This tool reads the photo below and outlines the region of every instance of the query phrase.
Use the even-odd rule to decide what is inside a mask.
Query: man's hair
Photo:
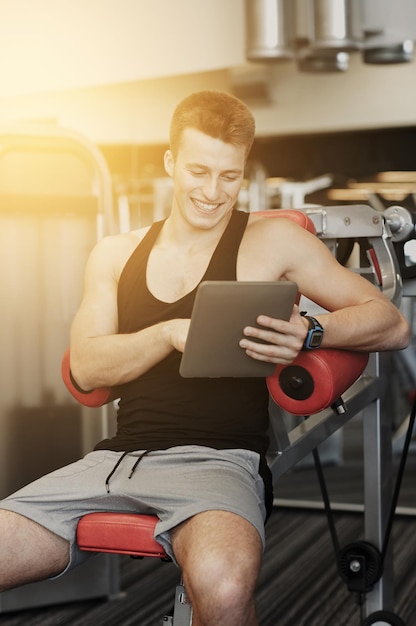
[[[243,146],[245,150],[245,158],[249,153],[254,139],[255,129],[255,124],[253,115],[245,104],[233,95],[224,92],[213,90],[205,90],[189,95],[178,104],[173,114],[170,129],[170,148],[174,159],[176,159],[182,135],[185,128],[191,127],[226,143]]]

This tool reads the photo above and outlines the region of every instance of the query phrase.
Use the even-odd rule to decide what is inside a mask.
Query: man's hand
[[[307,332],[307,321],[300,315],[298,306],[295,305],[289,321],[285,321],[261,315],[256,319],[261,328],[251,326],[245,327],[243,331],[245,336],[240,342],[240,346],[245,350],[248,356],[258,360],[283,364],[291,363],[296,357],[302,348]],[[260,343],[256,341],[258,339],[266,343]]]
[[[183,352],[189,329],[190,319],[173,319],[167,321],[164,327],[164,331],[166,334],[167,339],[174,349],[178,350],[179,352]]]

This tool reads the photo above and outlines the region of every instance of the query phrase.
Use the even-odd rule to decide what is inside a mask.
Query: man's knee
[[[182,570],[185,585],[197,618],[196,623],[220,624],[245,624],[243,616],[254,615],[254,593],[261,564],[262,542],[257,530],[245,520],[233,514],[212,511],[192,518],[173,534],[173,546]],[[257,623],[252,620],[246,624]]]
[[[242,602],[253,594],[258,577],[259,567],[257,559],[251,560],[249,555],[233,558],[232,554],[218,550],[200,555],[200,559],[194,561],[190,567],[185,567],[183,574],[196,595],[213,594],[220,605],[229,605]]]
[[[213,551],[208,554],[201,554],[200,559],[185,567],[183,573],[184,583],[192,605],[196,624],[206,624],[220,626],[237,626],[257,624],[255,613],[254,594],[258,576],[258,563],[257,559],[251,562],[242,560],[230,558],[230,554]]]
[[[6,590],[24,584],[52,577],[59,574],[67,567],[69,560],[69,542],[41,525],[20,514],[0,508],[0,590]]]

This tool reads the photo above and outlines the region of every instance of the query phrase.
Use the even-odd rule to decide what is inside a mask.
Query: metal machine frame
[[[270,407],[271,421],[271,445],[268,458],[274,482],[294,466],[361,411],[363,418],[364,519],[365,540],[381,551],[383,546],[392,497],[393,456],[392,451],[392,417],[386,398],[384,379],[390,370],[388,360],[383,354],[373,353],[363,374],[343,395],[346,413],[339,413],[331,407],[310,417],[290,429],[286,426],[280,410],[275,405]],[[403,228],[403,220],[409,222],[402,209],[396,212],[391,209],[384,215],[366,205],[348,205],[344,206],[316,207],[302,209],[314,223],[318,235],[336,256],[337,242],[341,239],[354,239],[360,246],[360,267],[352,268],[378,286],[393,303],[399,306],[402,292],[402,280],[392,242],[392,231],[398,232]],[[382,576],[365,595],[364,616],[370,619],[376,612],[394,609],[394,579],[391,545],[387,552]]]

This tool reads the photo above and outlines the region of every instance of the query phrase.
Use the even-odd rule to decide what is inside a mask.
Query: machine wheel
[[[370,543],[365,541],[359,541],[350,544],[341,549],[338,554],[338,569],[341,577],[347,585],[349,590],[353,592],[363,593],[369,591],[381,576],[382,571],[381,562],[381,555],[378,549]]]
[[[400,617],[388,611],[381,610],[374,613],[365,619],[362,626],[406,626]]]

